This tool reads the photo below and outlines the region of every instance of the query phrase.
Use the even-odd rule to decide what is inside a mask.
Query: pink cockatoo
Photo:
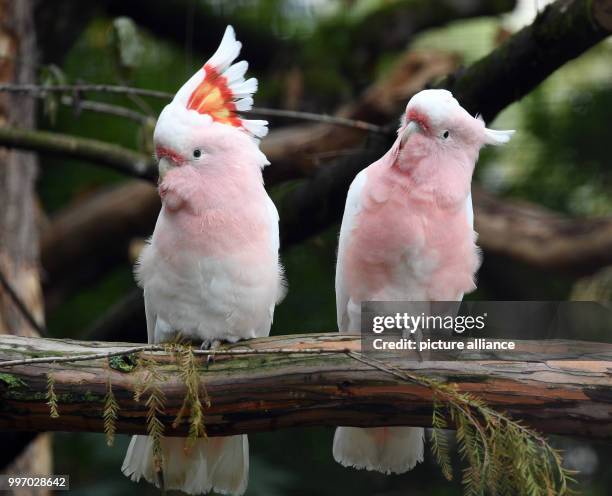
[[[141,254],[136,270],[137,279],[143,290],[149,343],[169,341],[179,332],[184,337],[202,341],[204,346],[214,346],[221,341],[235,341],[269,335],[275,306],[284,294],[282,268],[279,262],[279,245],[278,212],[263,186],[262,168],[269,163],[257,144],[267,132],[267,121],[244,120],[237,112],[251,109],[257,79],[243,79],[248,66],[244,60],[233,64],[241,48],[232,28],[228,26],[218,49],[208,61],[177,93],[172,102],[163,109],[155,128],[154,139],[160,174],[159,192],[162,199],[162,206],[153,235]],[[156,472],[152,442],[148,436],[133,436],[121,470],[133,480],[145,479],[155,484],[193,494],[215,491],[224,494],[243,494],[247,486],[249,460],[247,435],[199,439],[187,450],[184,438],[163,438],[161,473]]]
[[[482,119],[472,117],[447,90],[424,90],[413,97],[408,104],[394,144],[384,156],[358,174],[349,189],[340,233],[336,275],[337,322],[340,332],[353,333],[360,331],[362,301],[460,301],[465,293],[475,289],[475,277],[480,261],[473,224],[471,192],[471,179],[481,146],[488,144],[498,145],[508,142],[514,131],[495,131],[486,128]],[[333,448],[334,457],[341,465],[387,473],[402,473],[411,469],[424,458],[424,429],[407,427],[357,428],[340,426],[335,433]]]

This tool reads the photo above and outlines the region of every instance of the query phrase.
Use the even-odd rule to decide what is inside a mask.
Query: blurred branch
[[[171,100],[175,96],[167,92],[126,86],[106,84],[87,84],[65,85],[56,85],[50,86],[31,84],[24,84],[20,85],[14,84],[0,84],[0,92],[36,94],[55,93],[86,93],[90,92],[97,93],[106,93],[117,94],[126,96],[131,95],[135,95],[155,98],[167,100]]]
[[[148,122],[149,117],[139,112],[120,106],[99,102],[89,101],[85,100],[81,101],[65,95],[60,97],[60,103],[65,106],[72,107],[77,113],[81,110],[91,111],[108,115],[130,119],[142,125]]]
[[[51,308],[64,297],[71,288],[79,287],[86,281],[96,277],[123,261],[128,262],[128,249],[130,241],[135,237],[145,237],[151,233],[161,205],[156,188],[147,182],[134,180],[126,182],[117,187],[99,192],[92,197],[70,206],[53,216],[49,225],[41,234],[41,259],[46,275],[46,301]],[[78,264],[78,270],[73,269]]]
[[[173,94],[157,91],[125,86],[107,85],[88,85],[84,84],[72,85],[61,85],[53,86],[0,84],[0,92],[19,93],[29,94],[42,99],[48,92],[78,94],[88,92],[97,92],[118,94],[127,96],[132,95],[153,97],[168,100],[173,98]],[[290,110],[255,107],[246,113],[268,117],[277,117],[321,123],[347,127],[382,134],[388,133],[383,128],[362,120],[350,119],[346,117]],[[122,107],[99,102],[83,101],[75,101],[72,97],[64,96],[61,101],[63,104],[118,116],[130,118],[142,123],[146,121],[148,117],[138,112]]]
[[[97,112],[130,119],[142,124],[147,121],[148,116],[136,111],[124,107],[101,102],[82,100],[66,95],[61,95],[60,101],[63,105],[73,107],[76,111],[85,110]],[[0,92],[17,93],[21,93],[28,94],[37,98],[45,98],[50,93],[60,93],[69,92],[68,88],[72,88],[69,93],[77,94],[81,91],[78,86],[50,87],[46,86],[29,84],[25,85],[9,84],[0,84]],[[110,86],[110,88],[119,88],[114,86]]]
[[[501,408],[513,417],[545,432],[572,434],[605,439],[612,437],[612,427],[607,419],[612,413],[608,397],[612,394],[609,370],[612,366],[612,351],[609,344],[577,341],[516,342],[517,349],[510,354],[497,352],[465,353],[465,360],[420,362],[403,357],[385,358],[385,364],[361,354],[360,337],[332,333],[284,336],[251,340],[226,347],[215,353],[215,363],[207,364],[204,352],[195,351],[198,375],[211,403],[205,409],[207,435],[213,436],[264,431],[298,426],[343,425],[357,426],[408,425],[431,426],[432,389],[412,378],[424,377],[445,382],[450,378],[460,391],[474,394],[490,407]],[[29,362],[3,369],[0,394],[4,407],[0,413],[0,430],[104,431],[103,413],[109,380],[119,408],[116,426],[119,433],[146,433],[147,403],[134,401],[134,392],[142,378],[140,369],[131,360],[109,360],[101,357],[124,355],[152,347],[122,343],[37,339],[3,336],[0,340],[0,361],[5,362],[23,359]],[[164,382],[158,385],[165,393],[164,412],[159,416],[166,426],[166,435],[186,434],[188,422],[173,427],[173,421],[184,402],[185,388],[175,357],[165,352],[147,352],[145,356],[163,366]],[[53,376],[59,416],[54,418],[40,398],[48,393],[48,375]],[[59,357],[55,364],[49,364],[50,356]]]
[[[543,9],[534,22],[506,40],[503,44],[481,60],[449,79],[442,85],[452,89],[459,101],[473,113],[481,112],[490,120],[501,110],[523,96],[528,89],[534,88],[566,61],[573,59],[612,32],[612,16],[607,9],[612,9],[612,0],[559,0]],[[281,207],[281,233],[287,243],[297,243],[340,220],[348,187],[356,174],[387,151],[393,141],[380,138],[369,142],[369,152],[360,156],[341,159],[328,165],[300,186],[284,197]],[[544,258],[531,253],[528,259],[540,265],[575,270],[577,259],[592,255],[593,248],[599,256],[589,263],[578,259],[579,266],[586,267],[608,258],[612,236],[595,231],[577,230],[588,242],[589,249],[586,253],[579,250],[573,256],[563,249],[564,257],[556,253],[552,264],[543,263]],[[525,250],[519,239],[513,241],[513,250],[505,252],[514,255]],[[504,249],[481,233],[481,243],[486,250],[485,240],[491,240],[494,249]],[[551,60],[539,64],[537,68],[532,67],[532,59],[537,61],[550,55]],[[578,249],[583,240],[574,238],[574,248]],[[546,245],[539,246],[541,253],[546,252]],[[595,225],[601,227],[600,221],[594,220]],[[572,237],[568,235],[564,238],[571,242]],[[589,221],[579,220],[581,224]],[[601,222],[609,223],[609,219]]]
[[[488,253],[496,254],[527,263],[534,268],[578,274],[587,274],[604,266],[612,264],[612,217],[594,218],[571,218],[549,210],[529,202],[499,198],[475,186],[473,190],[476,230],[479,234],[478,244]]]
[[[473,114],[481,113],[486,121],[490,121],[502,110],[511,103],[521,99],[561,66],[582,54],[612,33],[612,0],[558,0],[544,8],[532,23],[510,37],[491,53],[466,69],[446,79],[440,86],[450,89],[465,108]]]
[[[115,145],[96,140],[57,133],[18,128],[2,127],[0,131],[0,146],[33,151],[50,155],[73,158],[107,166],[113,169],[128,175],[151,180],[155,180],[157,176],[157,167],[154,160],[140,153]]]
[[[0,285],[6,292],[17,309],[18,309],[22,316],[29,324],[40,336],[44,336],[47,334],[45,329],[34,317],[5,276],[1,268],[0,269]]]
[[[457,20],[498,15],[512,11],[517,4],[517,0],[475,0],[471,1],[459,0],[394,0],[396,1],[362,3],[362,8],[349,11],[322,21],[318,27],[318,36],[324,39],[333,39],[341,32],[342,44],[349,51],[340,55],[348,60],[338,60],[338,64],[347,74],[350,79],[363,79],[364,75],[370,77],[374,72],[381,53],[397,52],[405,49],[415,35],[427,29],[435,28]]]

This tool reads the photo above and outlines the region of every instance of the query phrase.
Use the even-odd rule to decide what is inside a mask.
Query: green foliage
[[[431,451],[441,469],[443,476],[450,482],[453,478],[452,467],[449,452],[448,441],[446,435],[446,433],[442,431],[447,428],[447,423],[445,418],[441,411],[441,406],[435,398],[434,400],[432,420],[431,443]]]
[[[124,73],[128,73],[140,65],[144,52],[144,47],[136,26],[134,22],[131,18],[122,16],[113,20],[110,35],[110,41],[116,53],[116,60],[119,70]]]
[[[446,478],[452,480],[452,474],[446,441],[440,429],[445,428],[447,415],[455,423],[459,454],[467,465],[463,471],[462,479],[465,496],[512,494],[522,494],[532,496],[566,495],[571,493],[572,472],[563,467],[560,453],[549,445],[546,440],[537,433],[502,413],[492,409],[479,399],[468,393],[461,393],[455,386],[419,377],[420,382],[429,386],[434,392],[435,397],[432,421],[432,451]]]
[[[186,449],[190,449],[198,438],[206,437],[206,433],[203,410],[203,406],[200,396],[200,381],[197,361],[192,348],[189,344],[174,343],[167,348],[175,354],[180,371],[180,375],[184,383],[186,390],[186,394],[182,406],[173,423],[175,427],[181,423],[184,416],[189,413],[189,431]],[[208,408],[210,405],[210,399],[204,386],[204,403]]]
[[[104,400],[104,409],[103,413],[104,423],[104,430],[107,444],[109,447],[113,446],[116,429],[116,421],[118,417],[119,406],[113,394],[111,381],[109,376],[107,384],[107,393]]]
[[[138,360],[135,354],[131,354],[127,355],[121,355],[117,356],[109,357],[108,361],[109,363],[109,367],[115,370],[126,373],[130,372],[136,368],[138,364]]]
[[[0,373],[0,382],[1,382],[7,385],[9,389],[13,389],[21,387],[26,385],[24,381],[17,377],[11,374],[5,373]]]
[[[140,401],[143,396],[147,396],[145,404],[147,408],[147,433],[151,437],[153,445],[153,456],[156,472],[160,473],[162,469],[163,463],[162,442],[164,434],[164,425],[159,416],[163,415],[164,410],[165,396],[160,386],[164,379],[155,361],[149,358],[144,355],[140,355],[138,361],[138,367],[141,371],[141,375],[136,387],[134,397],[135,401]]]
[[[58,406],[58,402],[57,397],[55,391],[55,380],[52,374],[48,373],[47,376],[47,404],[50,410],[50,417],[55,418],[59,417]]]

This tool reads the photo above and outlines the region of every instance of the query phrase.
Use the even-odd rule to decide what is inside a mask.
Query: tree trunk
[[[0,211],[0,269],[5,279],[32,316],[39,322],[43,321],[43,303],[39,279],[38,240],[34,186],[37,167],[35,154],[5,149],[0,149],[0,197],[2,204]],[[35,81],[36,59],[36,41],[33,20],[34,1],[30,0],[0,0],[0,82],[31,83]],[[45,475],[51,472],[50,439],[48,435],[38,436],[30,443],[29,436],[15,432],[3,436],[0,440],[3,447],[3,473],[14,474]],[[27,97],[5,94],[0,97],[0,126],[34,127],[35,109],[33,100]],[[0,289],[0,333],[24,336],[35,336],[36,332],[25,318],[3,285]],[[49,494],[49,490],[20,488],[13,490],[13,494],[23,495],[36,494]],[[6,463],[19,454],[9,467],[5,467]]]

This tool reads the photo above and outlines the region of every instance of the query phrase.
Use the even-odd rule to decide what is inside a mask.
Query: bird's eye
[[[200,158],[202,154],[202,153],[200,149],[195,149],[193,152],[193,157],[196,158]]]
[[[450,132],[447,130],[446,130],[441,134],[443,135],[441,135],[443,139],[447,139],[450,135]]]

